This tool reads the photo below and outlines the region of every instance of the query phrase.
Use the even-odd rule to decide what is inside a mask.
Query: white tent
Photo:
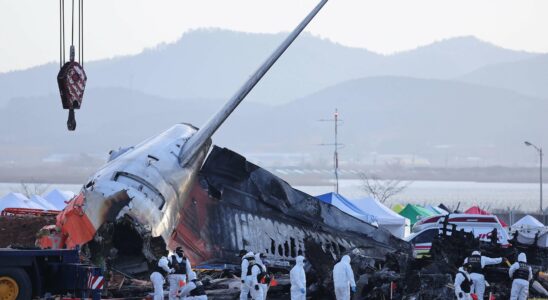
[[[406,234],[406,225],[409,221],[409,220],[393,211],[378,201],[378,200],[371,197],[366,197],[360,199],[350,200],[354,205],[366,213],[374,216],[376,219],[380,227],[386,228],[388,230],[396,237],[403,238]]]
[[[437,214],[441,214],[444,215],[448,214],[448,212],[438,206],[427,205],[424,207],[432,211]]]
[[[24,194],[11,192],[10,193],[1,198],[0,199],[0,211],[1,211],[7,208],[34,208],[41,209],[43,208],[39,205],[31,201],[23,195]]]
[[[57,208],[44,198],[38,195],[33,195],[32,197],[31,195],[30,201],[36,204],[41,208],[47,210],[57,210]]]
[[[64,209],[66,205],[66,201],[67,201],[71,199],[76,195],[74,193],[67,191],[62,191],[58,189],[54,189],[49,192],[43,195],[43,197],[57,209],[60,210]]]
[[[511,226],[512,229],[532,229],[543,228],[545,224],[543,224],[531,215],[526,215]]]
[[[548,232],[544,231],[539,234],[539,238],[537,242],[537,246],[545,248],[548,248]]]
[[[517,241],[523,244],[532,245],[535,241],[535,237],[536,239],[538,235],[537,245],[540,247],[548,247],[548,241],[547,228],[539,221],[535,218],[529,215],[527,215],[519,220],[511,226],[510,226],[509,230],[510,236],[514,236],[517,231]]]

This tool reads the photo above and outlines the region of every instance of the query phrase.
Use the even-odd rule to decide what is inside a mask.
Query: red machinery
[[[57,216],[60,212],[61,211],[53,210],[34,209],[28,208],[5,208],[0,214],[0,216],[21,216],[25,215],[40,216],[53,216],[53,217]]]

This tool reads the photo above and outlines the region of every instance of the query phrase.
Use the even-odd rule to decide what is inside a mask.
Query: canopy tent
[[[40,208],[48,210],[57,210],[57,208],[49,202],[49,201],[38,195],[33,195],[29,200],[34,203],[41,207]]]
[[[544,224],[537,220],[537,219],[530,215],[526,215],[511,226],[513,230],[514,229],[530,229],[545,228]]]
[[[377,199],[370,197],[366,197],[350,201],[355,205],[355,206],[364,212],[373,216],[374,216],[378,223],[379,227],[385,228],[391,232],[395,237],[403,238],[405,235],[406,224],[409,223],[409,220],[393,211],[381,203]]]
[[[477,214],[486,215],[490,215],[492,214],[482,209],[479,206],[475,205],[477,206],[473,206],[464,211],[465,214]]]
[[[75,196],[75,194],[69,191],[62,191],[58,189],[55,188],[42,196],[44,198],[50,203],[58,210],[61,210],[65,208],[66,204],[67,201],[71,199]]]
[[[1,211],[7,208],[24,208],[43,209],[41,206],[31,201],[26,197],[23,194],[19,193],[10,192],[10,193],[1,198],[0,199],[0,211]]]
[[[540,233],[539,238],[537,242],[537,246],[545,248],[548,248],[548,232],[545,231]]]
[[[548,229],[539,221],[535,218],[529,215],[522,218],[515,223],[510,227],[510,236],[514,236],[517,231],[517,241],[520,243],[530,245],[534,244],[536,239],[538,239],[536,244],[540,247],[548,247]]]
[[[409,219],[412,227],[417,221],[425,217],[436,215],[433,212],[417,205],[409,204],[408,203],[405,207],[399,214]]]
[[[350,201],[341,195],[337,193],[330,192],[330,193],[323,194],[315,197],[324,202],[333,205],[338,208],[342,211],[365,222],[376,225],[376,220],[374,216],[363,211],[357,207]]]
[[[464,210],[464,214],[472,214],[489,215],[493,215],[491,213],[481,209],[480,207],[476,205],[469,208],[465,211]],[[503,227],[508,227],[508,226],[503,220],[499,219],[500,222]]]
[[[391,209],[395,212],[399,214],[399,213],[406,207],[401,204],[397,203],[398,204],[394,204]]]
[[[427,205],[424,207],[429,210],[435,214],[440,214],[444,215],[448,214],[448,212],[441,208],[437,206]]]

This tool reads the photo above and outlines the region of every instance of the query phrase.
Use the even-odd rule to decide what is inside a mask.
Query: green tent
[[[433,212],[420,206],[411,204],[407,204],[403,210],[401,210],[399,214],[409,219],[410,221],[411,226],[412,226],[418,221],[422,218],[430,216],[435,215]]]

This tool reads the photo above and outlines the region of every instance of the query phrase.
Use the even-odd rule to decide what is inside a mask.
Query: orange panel
[[[82,209],[84,202],[84,195],[81,193],[71,200],[64,209],[57,217],[57,226],[60,230],[62,235],[65,239],[65,244],[67,248],[74,248],[78,245],[82,245],[90,241],[94,237],[96,230]]]

